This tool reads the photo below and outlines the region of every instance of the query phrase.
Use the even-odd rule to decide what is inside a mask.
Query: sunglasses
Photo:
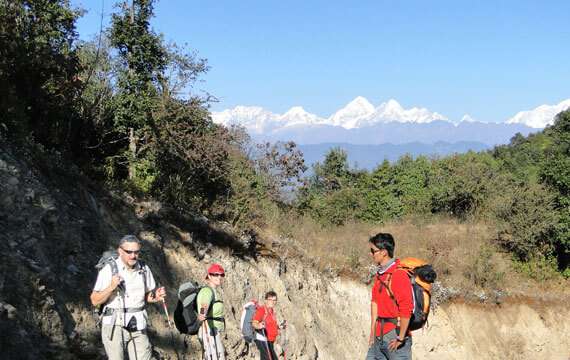
[[[215,277],[225,277],[225,274],[221,273],[211,273],[208,275]]]
[[[370,248],[370,253],[374,255],[376,253],[382,250],[383,249],[376,249]]]
[[[127,250],[121,247],[120,249],[129,255],[133,255],[133,254],[137,256],[140,254],[140,250]]]

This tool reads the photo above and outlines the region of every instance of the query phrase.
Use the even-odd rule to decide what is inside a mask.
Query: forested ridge
[[[198,90],[196,85],[208,71],[208,64],[196,51],[169,43],[150,26],[155,0],[118,1],[109,26],[93,42],[80,41],[74,25],[82,11],[70,7],[68,1],[28,0],[0,0],[0,140],[27,147],[48,166],[56,166],[59,159],[71,163],[76,171],[109,188],[120,188],[136,196],[156,198],[183,212],[205,215],[210,218],[225,221],[242,230],[259,227],[280,216],[309,216],[325,228],[352,222],[378,223],[415,216],[429,219],[445,215],[462,221],[481,220],[493,223],[496,228],[495,244],[510,252],[522,271],[532,274],[554,271],[570,277],[570,110],[557,115],[554,125],[527,137],[516,135],[508,145],[499,146],[489,151],[436,158],[404,156],[394,163],[382,162],[372,171],[350,168],[344,151],[335,148],[306,176],[302,155],[294,143],[253,144],[242,129],[221,127],[212,122],[208,107],[216,98]]]

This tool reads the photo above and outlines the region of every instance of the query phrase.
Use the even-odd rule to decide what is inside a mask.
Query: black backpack
[[[178,291],[178,301],[174,313],[174,323],[179,332],[183,334],[196,335],[198,332],[202,323],[198,320],[197,299],[199,291],[208,286],[199,286],[194,280],[181,284]],[[208,313],[211,313],[212,309],[212,305],[216,302],[222,302],[213,298],[208,307]],[[222,318],[205,317],[209,320],[217,320],[224,321],[224,319]]]

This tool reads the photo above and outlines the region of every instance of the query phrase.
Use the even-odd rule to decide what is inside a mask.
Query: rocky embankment
[[[252,234],[235,235],[222,224],[210,224],[206,219],[179,215],[155,202],[136,201],[128,196],[104,191],[64,166],[50,165],[30,153],[16,151],[0,142],[0,328],[0,351],[5,359],[104,359],[98,332],[88,299],[96,274],[93,267],[100,255],[122,233],[136,233],[145,241],[143,258],[150,266],[159,282],[167,287],[171,314],[175,304],[176,286],[187,279],[202,279],[206,265],[214,261],[222,263],[228,272],[223,292],[228,324],[226,344],[230,359],[255,357],[255,350],[245,354],[238,327],[242,304],[252,298],[260,298],[267,289],[274,289],[279,295],[278,316],[288,321],[285,347],[288,359],[364,359],[369,321],[369,289],[365,284],[316,271],[301,260],[287,257],[277,243],[272,249],[262,248]],[[414,354],[416,359],[568,359],[570,354],[570,323],[564,320],[570,316],[564,301],[547,303],[526,299],[506,299],[500,304],[468,304],[452,300],[440,306],[432,314],[429,328],[414,335]],[[151,323],[150,333],[158,357],[173,359],[198,359],[199,350],[196,339],[183,337],[169,331],[159,306],[150,309]]]

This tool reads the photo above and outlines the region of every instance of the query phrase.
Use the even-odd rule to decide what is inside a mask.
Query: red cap
[[[216,263],[214,263],[207,269],[208,274],[225,274],[225,272],[222,266]]]

